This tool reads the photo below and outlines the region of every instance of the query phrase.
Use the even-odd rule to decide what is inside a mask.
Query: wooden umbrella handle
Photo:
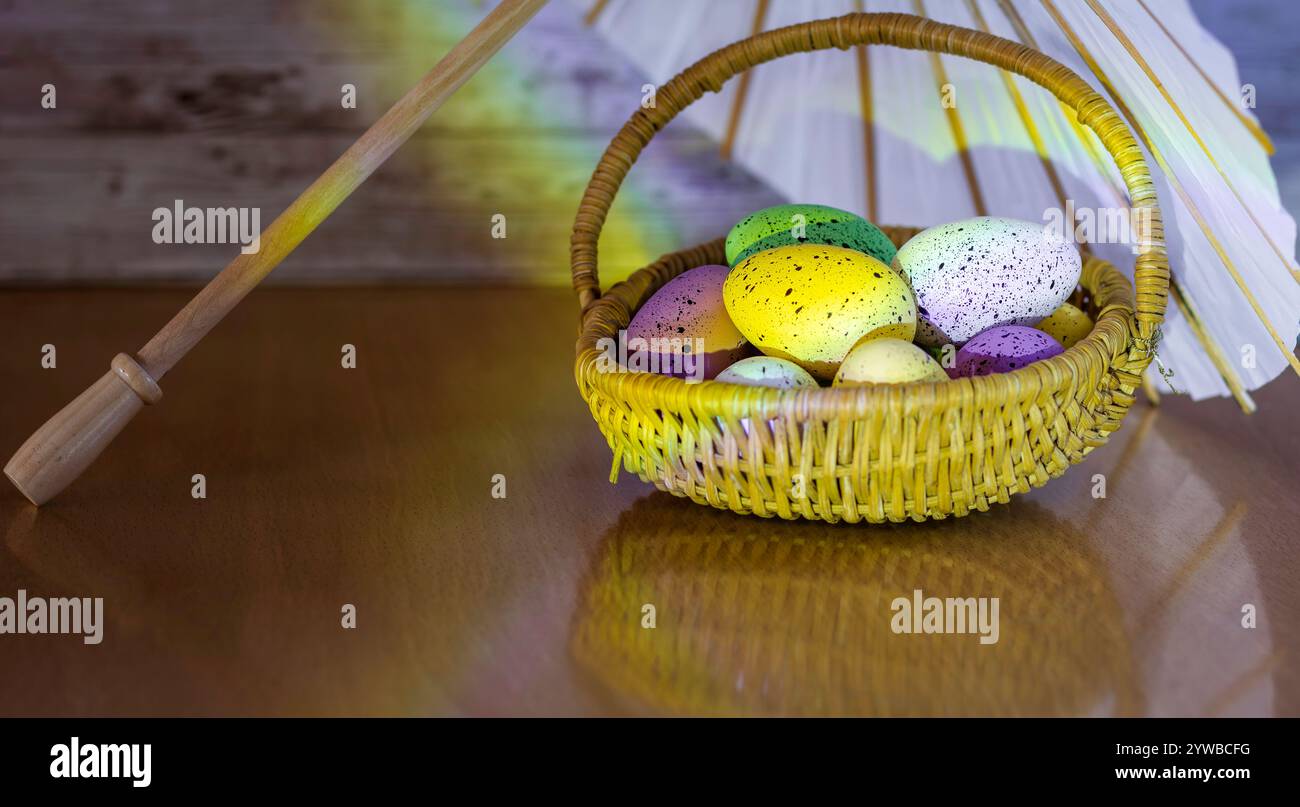
[[[504,0],[450,51],[261,233],[258,252],[238,255],[133,357],[121,353],[113,360],[112,369],[34,433],[7,464],[4,472],[25,496],[38,506],[55,496],[85,470],[140,409],[162,397],[157,382],[364,181],[466,81],[545,5],[548,0]]]

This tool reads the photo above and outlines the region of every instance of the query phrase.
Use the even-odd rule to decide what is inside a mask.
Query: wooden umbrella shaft
[[[503,46],[548,0],[503,0],[488,16],[376,122],[262,232],[257,253],[239,255],[183,308],[138,354],[142,366],[155,379],[159,379],[320,224],[427,120],[429,116]]]
[[[6,474],[24,495],[39,506],[57,494],[83,472],[140,409],[162,397],[157,382],[357,188],[542,7],[548,0],[504,0],[450,51],[261,233],[257,252],[237,256],[134,356],[118,354],[109,371],[32,435],[4,468]]]

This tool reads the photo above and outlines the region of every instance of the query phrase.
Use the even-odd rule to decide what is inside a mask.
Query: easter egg
[[[1035,327],[1052,337],[1067,349],[1083,339],[1090,333],[1093,327],[1093,322],[1081,309],[1067,302],[1062,304],[1055,312],[1039,322]]]
[[[1063,348],[1056,340],[1039,330],[1027,326],[1005,325],[992,328],[967,341],[957,352],[954,373],[956,377],[980,376],[1012,371],[1037,361],[1063,353]]]
[[[948,381],[948,376],[938,362],[923,349],[910,342],[892,338],[865,339],[853,347],[842,362],[833,382],[833,386],[849,386],[878,383],[893,384],[926,381]]]
[[[899,249],[892,266],[908,280],[915,294],[918,313],[918,342],[926,347],[947,343],[961,345],[979,333],[999,325],[1029,325],[1053,313],[1072,293],[1081,275],[1081,257],[1073,243],[1048,231],[1042,224],[1005,218],[978,217],[932,227],[917,234]]]
[[[757,252],[732,269],[722,289],[725,306],[737,328],[763,354],[793,361],[818,379],[830,381],[850,348],[867,334],[911,341],[915,334],[916,311],[911,292],[904,281],[881,261],[850,249],[825,245],[799,244]]]
[[[806,387],[819,387],[817,381],[805,370],[792,362],[778,358],[766,356],[755,356],[740,360],[725,369],[716,376],[715,380],[745,385],[787,389]]]
[[[688,270],[669,281],[642,305],[633,317],[626,331],[629,369],[659,373],[698,380],[711,379],[726,367],[754,352],[728,315],[723,299],[723,288],[729,269],[720,265],[707,265]]]
[[[855,250],[869,255],[888,265],[895,256],[896,248],[886,235],[877,227],[856,214],[828,206],[808,204],[788,204],[767,208],[752,214],[733,226],[726,239],[725,247],[728,264],[734,266],[753,254],[767,249],[804,243],[831,245]]]

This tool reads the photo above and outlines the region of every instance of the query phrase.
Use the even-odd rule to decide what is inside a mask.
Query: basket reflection
[[[1143,704],[1118,604],[1083,532],[1028,501],[981,519],[918,524],[861,534],[818,523],[736,518],[657,492],[636,502],[603,539],[579,596],[570,642],[575,658],[635,711],[672,714],[905,715],[1054,715],[1139,713]],[[894,633],[892,602],[919,589],[928,597],[1000,598],[998,641],[984,645],[975,633]],[[646,604],[654,607],[654,628],[644,627]]]

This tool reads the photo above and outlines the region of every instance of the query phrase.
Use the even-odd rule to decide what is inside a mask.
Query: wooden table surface
[[[1112,442],[1058,480],[985,514],[941,522],[880,527],[775,522],[702,508],[627,477],[609,485],[609,451],[576,392],[570,368],[577,307],[563,290],[469,288],[258,290],[163,382],[163,402],[141,414],[93,468],[56,502],[38,511],[7,485],[0,489],[0,596],[102,596],[106,623],[102,644],[86,645],[76,636],[0,636],[0,715],[556,714],[701,713],[1300,715],[1300,589],[1296,554],[1300,379],[1282,378],[1257,394],[1261,412],[1248,419],[1227,399],[1198,404],[1168,395],[1158,409],[1139,401]],[[189,297],[189,290],[32,291],[0,291],[0,449],[8,456],[33,429],[104,371],[118,350],[134,350]],[[1000,641],[983,646],[972,636],[900,636],[889,631],[889,601],[919,588],[928,595],[999,597]],[[344,343],[357,346],[357,369],[339,366]],[[206,475],[207,499],[191,498],[191,476]],[[41,369],[41,347],[57,347],[57,369]],[[356,606],[357,628],[341,627],[341,608]],[[1107,498],[1093,498],[1095,474],[1106,475]],[[506,476],[506,498],[492,498],[495,474]],[[646,603],[655,606],[656,628],[640,626]],[[1246,605],[1256,609],[1256,627],[1242,627]]]

